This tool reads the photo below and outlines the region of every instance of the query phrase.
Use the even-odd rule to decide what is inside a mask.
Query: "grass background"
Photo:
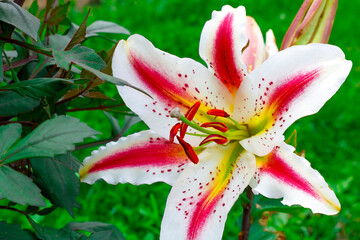
[[[360,239],[360,181],[358,176],[360,172],[359,154],[360,142],[360,124],[358,118],[360,114],[360,78],[359,74],[360,66],[359,28],[358,13],[360,9],[360,1],[340,1],[330,43],[342,48],[347,58],[353,61],[353,68],[347,80],[335,96],[317,114],[298,120],[286,133],[287,137],[296,128],[298,132],[298,151],[306,149],[306,157],[314,168],[320,172],[334,191],[342,204],[342,210],[338,215],[330,216],[312,214],[310,210],[304,209],[294,215],[278,213],[271,216],[268,223],[270,229],[283,232],[287,239]],[[209,19],[213,10],[220,10],[222,6],[228,4],[233,6],[244,5],[249,15],[254,17],[264,33],[269,29],[273,29],[279,46],[286,31],[302,2],[301,0],[236,0],[195,0],[191,1],[175,0],[101,0],[99,5],[93,6],[89,19],[89,23],[99,19],[115,22],[127,28],[133,33],[141,34],[150,40],[156,47],[181,57],[189,57],[203,63],[198,54],[199,39],[203,25]],[[103,182],[98,182],[92,186],[81,184],[81,192],[78,198],[81,208],[75,210],[75,221],[98,221],[116,224],[128,240],[143,239],[147,240],[158,239],[161,220],[166,200],[170,187],[160,183],[149,185],[133,186],[129,184],[109,185]],[[104,138],[110,135],[111,128],[105,115],[99,111],[75,113],[75,115],[103,134]],[[238,239],[239,227],[239,216],[242,211],[239,201],[230,212],[225,228],[223,239]],[[61,228],[73,219],[64,211],[60,209],[45,217],[40,216],[36,219],[41,224]],[[90,6],[86,6],[82,9],[76,9],[73,4],[68,17],[76,23],[80,24]],[[105,40],[98,39],[94,42],[90,40],[86,44],[98,50],[111,48],[112,44]],[[90,150],[76,152],[77,158],[82,159],[89,154]]]

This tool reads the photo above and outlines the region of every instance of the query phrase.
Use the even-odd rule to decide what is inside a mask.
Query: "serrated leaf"
[[[90,232],[94,233],[95,232],[99,232],[111,230],[112,234],[109,240],[124,240],[124,238],[122,234],[118,228],[116,226],[109,224],[98,222],[86,222],[80,223],[76,222],[72,222],[70,223],[63,228],[65,229],[69,229],[73,231],[77,231],[81,230]]]
[[[86,39],[85,34],[86,36],[87,25],[86,27],[88,17],[90,13],[90,10],[89,10],[86,16],[81,24],[72,37],[68,44],[65,48],[65,51],[72,49],[75,45],[79,44],[85,40]]]
[[[125,28],[115,23],[101,20],[100,20],[93,23],[87,27],[86,35],[89,36],[96,36],[98,32],[99,33],[108,33],[125,34],[130,35],[130,32]]]
[[[28,135],[16,144],[5,154],[1,160],[7,163],[26,158],[43,157],[53,157],[56,155],[63,154],[74,149],[75,148],[74,143],[82,142],[84,138],[92,136],[98,133],[98,132],[89,127],[84,123],[81,122],[76,118],[68,116],[59,116],[44,122]]]
[[[15,123],[11,124],[5,125],[4,126],[0,126],[0,160],[1,158],[1,157],[6,151],[9,148],[21,137],[22,128],[21,124]]]
[[[11,224],[4,222],[6,221],[1,221],[0,224],[0,239],[7,240],[34,240],[36,239],[33,234],[27,231],[22,231],[20,225],[15,224]]]
[[[94,50],[83,46],[75,46],[72,50],[66,51],[60,51],[53,49],[53,55],[55,59],[56,63],[59,67],[69,71],[70,65],[73,64],[84,66],[85,70],[86,68],[87,67],[93,69],[99,70],[103,69],[106,65],[99,55],[96,54]]]
[[[30,111],[40,104],[40,101],[26,96],[23,96],[18,93],[11,91],[1,91],[0,94],[0,116],[11,116]]]
[[[79,186],[80,188],[79,178],[76,176],[74,171],[66,167],[63,163],[56,159],[46,158],[35,158],[31,160],[31,164],[34,172],[35,180],[38,184],[42,190],[43,194],[48,198],[54,203],[66,209],[72,217],[74,217],[73,208],[76,204],[76,197],[79,193]]]
[[[7,166],[0,166],[0,199],[5,198],[8,200],[24,205],[27,204],[35,206],[44,206],[46,205],[38,187],[33,183],[31,179],[16,171]]]
[[[13,90],[22,95],[26,95],[31,97],[33,98],[52,97],[56,96],[58,91],[63,88],[64,88],[64,84],[60,82],[63,82],[72,83],[72,81],[61,78],[38,78],[34,79],[23,81],[17,83],[11,84],[1,87],[0,88],[1,89]]]
[[[40,21],[38,18],[31,14],[23,8],[11,1],[1,1],[0,4],[0,21],[2,21],[14,26],[23,32],[31,37],[36,41],[37,37],[38,30],[40,26]]]

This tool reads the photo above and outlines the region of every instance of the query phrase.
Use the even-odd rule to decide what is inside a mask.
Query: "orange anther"
[[[177,136],[176,136],[179,142],[183,148],[186,154],[191,161],[195,164],[197,164],[199,161],[198,157],[195,152],[191,145],[183,140],[183,139]]]
[[[225,137],[217,134],[212,134],[208,136],[198,145],[200,146],[204,144],[208,143],[212,141],[218,144],[224,144],[229,140]]]
[[[228,131],[228,127],[223,123],[219,122],[206,122],[208,123],[204,123],[200,126],[206,128],[211,127],[216,129],[222,132],[226,132]]]
[[[230,115],[223,110],[217,109],[211,109],[206,113],[209,115],[221,117],[229,117]]]
[[[171,128],[170,132],[169,139],[170,142],[174,142],[174,139],[181,126],[181,123],[177,123]]]
[[[189,120],[189,121],[193,121],[192,120],[196,114],[202,102],[198,101],[196,103],[191,106],[185,115],[185,118]],[[183,138],[184,138],[188,125],[184,123],[181,124],[180,133],[180,137]]]

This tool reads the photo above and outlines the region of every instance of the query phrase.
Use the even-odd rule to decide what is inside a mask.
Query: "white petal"
[[[189,165],[174,185],[169,195],[162,223],[160,238],[162,240],[170,240],[175,238],[179,240],[221,239],[227,215],[233,205],[248,184],[255,171],[255,160],[254,156],[246,152],[241,152],[243,150],[238,143],[233,143],[226,146],[219,145],[205,149],[199,156],[200,162],[196,165]]]
[[[340,209],[340,204],[334,193],[330,188],[318,171],[311,168],[310,164],[306,159],[295,154],[292,146],[282,143],[281,147],[277,147],[268,155],[262,158],[257,158],[258,168],[254,178],[250,184],[253,189],[254,193],[259,193],[270,198],[283,198],[282,203],[286,205],[292,205],[297,204],[310,209],[315,213],[321,213],[329,215],[338,213]]]
[[[246,28],[246,21],[245,8],[241,6],[235,9],[230,6],[224,6],[221,11],[214,11],[212,15],[212,19],[206,22],[201,34],[199,53],[202,58],[207,64],[209,68],[228,89],[231,93],[235,94],[244,77],[247,72],[246,67],[241,60],[241,51],[246,44],[248,40],[245,34]]]
[[[248,72],[250,72],[262,64],[265,59],[265,46],[264,41],[261,30],[255,20],[251,17],[247,16],[246,21],[246,29],[245,33],[248,40],[248,44],[250,44],[243,50],[242,57],[241,55],[242,60],[247,67]]]
[[[170,130],[176,121],[170,117],[170,113],[174,108],[179,107],[183,114],[197,101],[201,100],[202,106],[199,111],[206,113],[206,109],[213,108],[223,109],[232,112],[232,97],[228,95],[228,90],[202,65],[190,59],[184,58],[182,59],[157,49],[146,39],[139,35],[133,35],[126,41],[120,41],[115,51],[112,64],[113,72],[114,76],[124,80],[148,93],[150,97],[138,91],[125,86],[118,86],[119,92],[128,107],[137,114],[150,128],[163,137],[167,138]],[[194,119],[201,118],[199,113]]]
[[[149,184],[160,181],[165,182],[171,185],[179,176],[187,164],[191,163],[188,159],[183,149],[179,144],[171,143],[153,132],[148,130],[125,137],[120,139],[116,142],[111,142],[95,151],[93,151],[91,156],[85,158],[83,165],[80,170],[80,177],[82,181],[92,184],[99,179],[103,179],[107,182],[112,184],[123,183],[130,183],[135,185],[142,184]]]
[[[245,149],[257,155],[263,156],[270,152],[275,145],[279,143],[282,134],[293,122],[302,117],[316,113],[325,103],[339,88],[346,78],[351,68],[351,62],[346,60],[342,51],[337,47],[331,45],[321,44],[311,44],[304,46],[297,46],[291,47],[280,52],[267,60],[259,67],[249,74],[240,87],[236,97],[234,112],[236,118],[239,122],[247,124],[253,137],[243,140],[241,143]]]

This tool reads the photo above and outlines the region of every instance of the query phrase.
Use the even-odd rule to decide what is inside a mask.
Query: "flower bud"
[[[298,12],[284,37],[281,47],[281,51],[282,50],[291,46],[296,45],[302,45],[310,43],[328,43],[334,20],[338,4],[338,0],[305,0]]]

